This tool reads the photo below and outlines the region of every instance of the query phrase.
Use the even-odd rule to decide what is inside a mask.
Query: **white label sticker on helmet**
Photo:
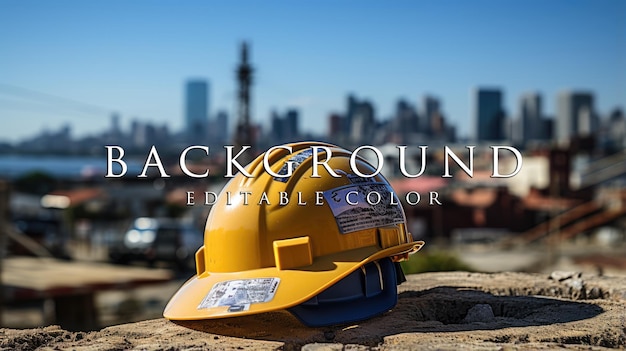
[[[358,183],[358,184],[343,186],[323,192],[324,197],[329,205],[338,225],[339,229],[342,234],[350,233],[356,231],[401,223],[405,222],[404,213],[395,194],[390,186],[384,183]]]
[[[374,182],[373,178],[367,178],[358,176],[354,174],[347,174],[347,176],[351,183],[355,184],[368,183],[372,183]]]
[[[249,309],[250,304],[268,302],[272,300],[279,284],[281,278],[257,278],[253,279],[232,280],[216,283],[209,292],[198,305],[197,309],[218,307],[221,306],[229,306],[228,312],[238,312],[245,311]]]
[[[312,155],[312,149],[306,149],[289,158],[281,168],[277,174],[283,175],[281,174],[287,174],[289,167],[290,162],[293,171],[302,163]],[[288,175],[283,177],[274,177],[274,180],[286,183],[289,179]]]

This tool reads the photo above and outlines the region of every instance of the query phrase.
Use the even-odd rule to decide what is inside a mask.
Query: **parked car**
[[[152,218],[142,217],[134,220],[132,224],[120,240],[109,247],[109,258],[115,263],[126,263],[132,261],[144,261],[151,265],[158,261],[176,264],[180,268],[193,269],[195,265],[195,253],[203,243],[203,234],[193,226],[174,219],[164,218]]]

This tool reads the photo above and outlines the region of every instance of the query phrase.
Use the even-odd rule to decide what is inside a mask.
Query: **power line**
[[[16,99],[11,96],[2,96],[0,92],[0,110],[5,115],[13,113],[25,111],[29,113],[33,113],[50,116],[51,115],[78,116],[79,118],[86,117],[89,119],[103,118],[101,113],[94,113],[91,111],[85,111],[79,110],[69,107],[53,105],[48,104],[38,101],[25,100],[21,99]]]
[[[42,103],[54,106],[57,108],[68,109],[92,115],[97,115],[110,114],[113,109],[108,108],[97,105],[55,95],[4,83],[0,83],[0,94],[2,94],[29,100],[35,100],[30,102],[36,104],[42,104]]]

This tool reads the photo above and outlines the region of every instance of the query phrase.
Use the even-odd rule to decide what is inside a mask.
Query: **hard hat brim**
[[[173,296],[165,308],[163,315],[166,319],[177,320],[193,320],[232,317],[286,309],[303,303],[323,291],[366,263],[375,261],[385,257],[417,252],[425,244],[421,240],[391,247],[382,250],[377,246],[371,246],[319,257],[315,259],[312,265],[293,269],[280,270],[275,267],[271,267],[245,271],[224,273],[208,272],[190,278]],[[207,307],[201,305],[215,285],[221,282],[237,281],[261,278],[278,278],[279,282],[272,298],[268,302],[251,303],[243,309],[234,309],[227,305],[223,305]]]

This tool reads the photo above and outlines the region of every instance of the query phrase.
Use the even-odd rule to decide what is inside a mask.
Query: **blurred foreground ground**
[[[622,244],[609,246],[591,242],[573,242],[561,244],[557,247],[539,246],[521,247],[504,250],[496,246],[482,245],[467,245],[444,248],[431,245],[418,254],[424,256],[439,252],[452,255],[475,272],[525,272],[540,273],[547,277],[553,271],[575,271],[590,276],[626,277],[626,246]],[[165,305],[174,293],[194,272],[188,270],[182,271],[162,262],[151,268],[145,263],[135,263],[130,266],[114,265],[114,269],[123,269],[140,268],[154,270],[170,270],[172,279],[166,282],[137,287],[105,290],[95,294],[94,303],[97,313],[97,320],[94,327],[78,329],[86,331],[93,330],[113,325],[156,318],[160,318]],[[54,307],[52,302],[48,301],[12,303],[5,304],[2,316],[2,326],[10,328],[30,328],[58,324],[54,317]],[[105,263],[107,259],[106,249],[102,247],[79,245],[75,244],[70,246],[74,259],[70,264],[78,266],[96,263]]]
[[[91,265],[95,264],[104,268],[111,267],[111,272],[120,271],[144,270],[151,275],[158,272],[171,278],[165,282],[146,285],[132,286],[126,286],[122,285],[116,288],[103,290],[94,294],[94,304],[97,316],[96,324],[97,328],[111,325],[160,317],[164,307],[169,298],[186,279],[193,275],[192,271],[179,271],[172,265],[160,263],[153,267],[149,267],[146,263],[134,263],[130,265],[113,265],[108,263],[108,257],[106,247],[102,246],[92,246],[74,243],[70,243],[69,248],[72,257],[71,261],[59,261],[59,263],[75,267],[88,274]],[[3,307],[2,326],[13,328],[30,328],[58,323],[55,319],[54,303],[49,299],[42,301],[37,300],[29,301],[11,301]],[[60,285],[67,285],[66,278],[59,272],[57,276]],[[47,259],[43,259],[41,264],[46,264]],[[33,257],[34,262],[39,259]]]
[[[599,350],[626,347],[626,278],[588,275],[563,272],[553,274],[501,273],[490,274],[460,272],[412,274],[401,287],[398,304],[392,311],[358,324],[318,328],[306,328],[287,312],[277,312],[226,319],[178,322],[174,323],[161,318],[141,322],[110,327],[95,332],[70,332],[55,326],[29,330],[0,329],[0,347],[4,349],[23,350],[41,349],[108,350],[133,349],[150,350],[171,349],[201,350],[206,349],[235,350],[249,349],[286,350],[393,350],[415,349],[438,350],[538,350],[553,349],[576,350]]]

